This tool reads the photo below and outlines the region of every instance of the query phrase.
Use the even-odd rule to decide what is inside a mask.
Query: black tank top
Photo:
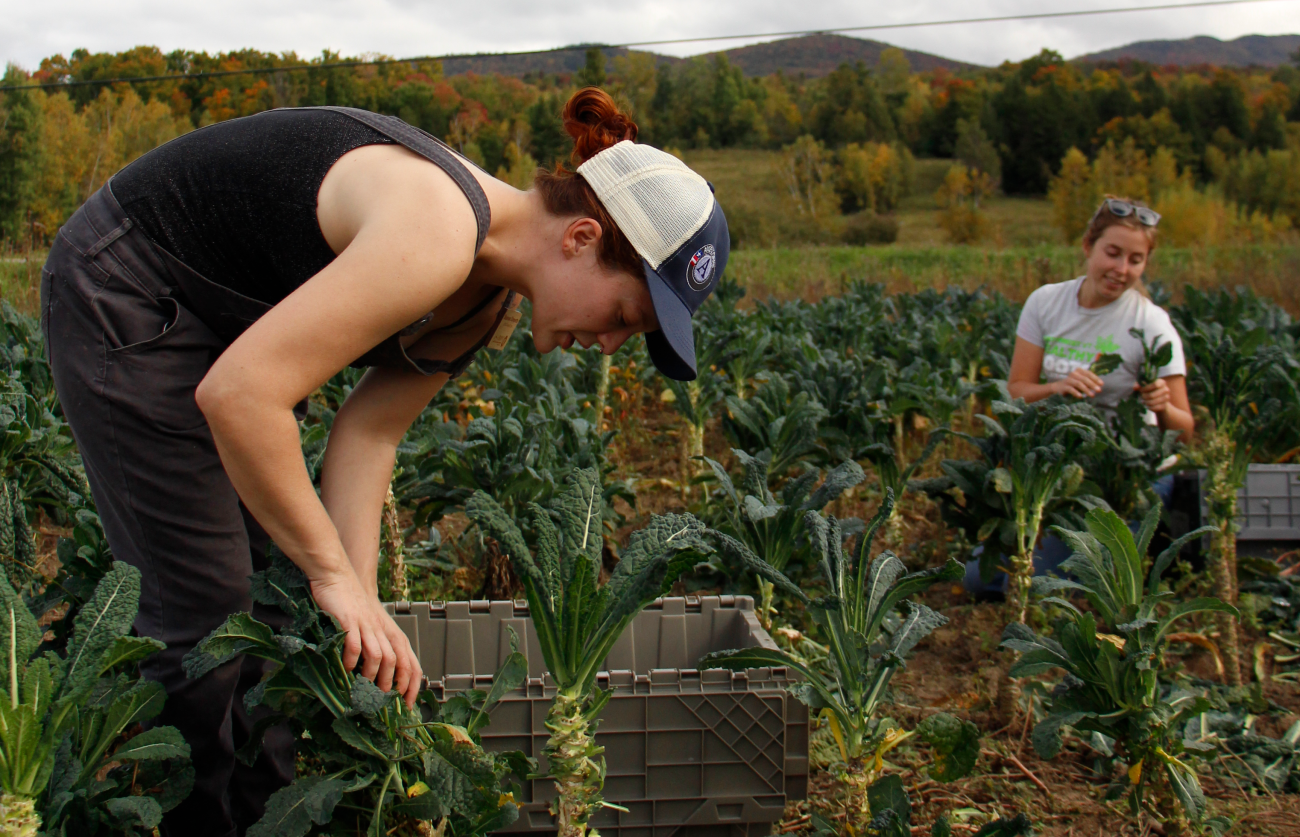
[[[214,124],[182,136],[142,156],[113,177],[112,190],[123,210],[155,243],[210,280],[250,298],[275,305],[336,258],[321,232],[317,218],[317,195],[327,171],[345,154],[361,146],[395,142],[367,125],[338,112],[308,109],[281,109]]]
[[[330,168],[346,153],[364,145],[400,143],[444,169],[461,187],[475,212],[478,224],[477,253],[490,226],[490,210],[480,186],[463,164],[437,139],[397,119],[349,108],[296,108],[275,110],[211,125],[180,137],[143,155],[111,178],[111,191],[127,215],[149,238],[199,275],[180,290],[190,308],[223,338],[232,339],[336,258],[321,232],[316,212],[319,188]],[[496,330],[495,326],[474,349],[451,362],[409,358],[394,334],[354,364],[408,367],[427,375],[445,371],[457,376]],[[491,301],[491,296],[457,323],[470,319]],[[512,292],[497,319],[498,325],[514,300]]]

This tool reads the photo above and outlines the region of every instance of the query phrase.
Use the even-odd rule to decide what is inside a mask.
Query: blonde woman
[[[1105,412],[1113,412],[1121,400],[1137,392],[1160,428],[1180,431],[1185,442],[1190,440],[1195,426],[1187,395],[1182,342],[1167,313],[1142,293],[1142,276],[1154,247],[1159,214],[1141,203],[1120,198],[1108,198],[1099,206],[1084,235],[1085,274],[1073,280],[1041,287],[1031,294],[1021,313],[1008,384],[1011,395],[1032,402],[1057,394],[1089,400]],[[1130,332],[1135,329],[1143,331],[1148,344],[1157,338],[1173,345],[1172,361],[1158,371],[1156,381],[1140,387],[1138,381],[1144,354],[1142,342]],[[1099,354],[1119,353],[1123,361],[1113,372],[1101,377],[1088,369]]]

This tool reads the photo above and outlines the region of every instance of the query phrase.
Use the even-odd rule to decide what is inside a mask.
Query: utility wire
[[[255,75],[299,71],[341,69],[368,66],[380,66],[460,59],[484,59],[562,53],[596,48],[613,49],[761,38],[773,38],[970,24],[1078,17],[1150,11],[1241,5],[1268,2],[1283,2],[1295,0],[1202,0],[1198,2],[1170,3],[1155,5],[1038,13],[845,27],[642,41],[617,44],[588,44],[533,50],[525,50],[495,53],[453,54],[396,59],[386,59],[243,69],[71,81],[39,85],[33,84],[0,86],[0,91],[40,88],[65,88],[130,82],[183,81],[239,75]]]

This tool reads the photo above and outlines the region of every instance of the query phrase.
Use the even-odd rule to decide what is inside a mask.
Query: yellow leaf
[[[1096,635],[1098,639],[1104,640],[1110,643],[1117,649],[1122,651],[1126,641],[1121,637],[1111,634],[1107,634],[1098,632]]]
[[[847,765],[848,761],[847,751],[840,726],[836,717],[828,708],[823,708],[821,715],[829,721],[830,728],[839,748],[843,760]]]
[[[407,789],[407,794],[408,798],[412,798],[417,797],[429,792],[431,788],[425,783],[420,781],[410,785]]]
[[[1128,777],[1131,784],[1136,785],[1139,783],[1141,776],[1143,761],[1140,760],[1128,769]]]
[[[675,393],[670,389],[665,389],[660,392],[659,400],[664,403],[674,403],[677,399]]]

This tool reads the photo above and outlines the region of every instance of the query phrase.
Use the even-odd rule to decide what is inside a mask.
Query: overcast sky
[[[586,42],[609,43],[864,25],[1151,4],[1162,0],[917,0],[908,3],[766,0],[461,0],[455,2],[424,0],[134,0],[3,0],[0,57],[32,70],[43,57],[80,48],[113,52],[144,44],[213,52],[245,48],[312,56],[327,48],[348,55],[380,53],[398,57],[463,52],[536,49]],[[986,66],[1023,58],[1047,46],[1069,57],[1141,40],[1210,35],[1226,40],[1246,34],[1300,33],[1300,0],[1273,0],[1250,5],[1145,12],[1068,19],[959,25],[859,33],[863,36]],[[656,47],[657,52],[690,55],[754,42],[734,40]]]

